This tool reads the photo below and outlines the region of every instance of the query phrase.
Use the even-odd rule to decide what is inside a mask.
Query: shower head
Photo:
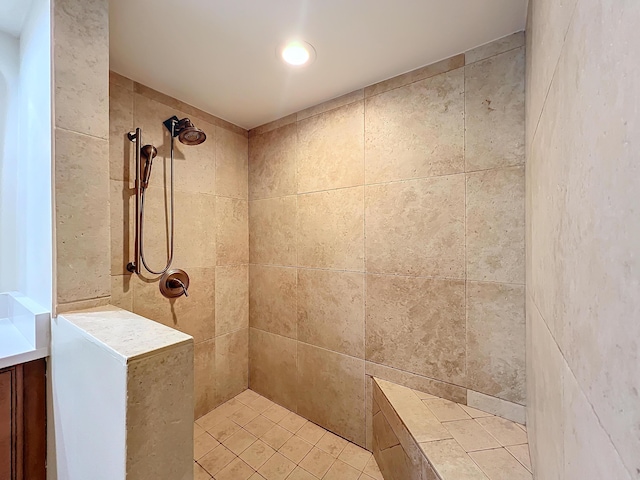
[[[206,140],[206,136],[205,132],[195,127],[191,120],[188,118],[184,118],[180,120],[174,116],[163,123],[171,133],[172,131],[174,138],[176,135],[182,144],[189,145],[198,145],[202,143]]]

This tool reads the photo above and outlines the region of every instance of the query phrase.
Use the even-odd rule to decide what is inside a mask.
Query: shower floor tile
[[[384,480],[371,453],[352,443],[347,441],[291,412],[250,390],[245,390],[236,397],[196,420],[194,427],[194,479],[199,480],[249,479],[254,480],[294,480],[298,479],[325,480]],[[322,465],[318,464],[313,452],[322,454]]]

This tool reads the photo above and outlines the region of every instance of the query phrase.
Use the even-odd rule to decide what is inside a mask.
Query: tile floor
[[[197,420],[194,426],[194,480],[201,480],[305,480],[384,480],[371,453],[331,433],[250,390],[245,391]]]

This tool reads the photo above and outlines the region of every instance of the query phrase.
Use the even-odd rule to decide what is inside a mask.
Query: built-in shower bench
[[[524,426],[479,410],[438,397],[420,392],[373,377],[373,453],[386,480],[532,480],[526,431]]]

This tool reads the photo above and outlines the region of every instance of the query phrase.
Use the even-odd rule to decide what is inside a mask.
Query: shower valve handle
[[[188,297],[188,289],[182,281],[176,278],[173,278],[167,282],[169,287],[172,288],[181,288],[185,297]]]

